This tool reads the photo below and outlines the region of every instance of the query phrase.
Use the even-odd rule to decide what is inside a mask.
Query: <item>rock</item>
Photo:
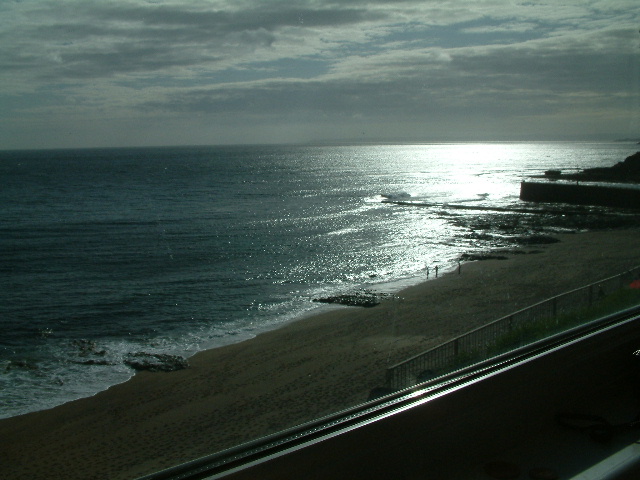
[[[640,182],[640,151],[626,158],[623,162],[619,162],[610,167],[601,167],[584,169],[580,172],[571,174],[564,174],[557,170],[549,170],[544,173],[546,178],[571,180],[617,182],[628,182],[635,183]]]
[[[102,360],[88,359],[90,360],[80,361],[74,362],[74,363],[82,365],[116,365],[112,362],[110,362],[106,360]]]
[[[145,352],[138,352],[134,353],[129,353],[123,362],[128,366],[138,371],[163,372],[169,372],[188,368],[189,366],[188,362],[184,357],[175,355],[163,354],[153,354]]]
[[[42,329],[38,331],[38,335],[43,338],[47,338],[53,335],[53,330],[48,328],[44,329]]]
[[[38,366],[25,360],[14,360],[8,362],[5,369],[5,373],[9,371],[16,368],[28,370],[38,370]]]
[[[464,254],[460,257],[461,261],[471,261],[492,260],[507,260],[508,257],[501,255],[487,254],[480,253],[476,254]]]
[[[623,162],[619,162],[610,168],[610,170],[617,173],[621,173],[640,174],[640,152],[636,152],[636,153],[626,158]],[[588,169],[584,171],[587,172],[592,169]]]
[[[312,302],[316,302],[332,304],[338,304],[350,306],[355,306],[368,308],[377,306],[381,303],[377,295],[367,291],[363,292],[359,292],[354,294],[347,294],[322,298],[314,298]]]

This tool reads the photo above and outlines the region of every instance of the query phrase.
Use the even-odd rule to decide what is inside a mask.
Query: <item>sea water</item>
[[[509,246],[512,238],[533,233],[586,229],[606,222],[625,223],[625,216],[606,209],[584,208],[581,215],[563,218],[562,207],[525,206],[518,198],[520,181],[549,169],[573,170],[614,164],[639,149],[631,143],[496,143],[490,144],[372,145],[350,146],[257,146],[138,148],[0,152],[0,418],[46,408],[95,393],[129,378],[134,372],[122,362],[129,353],[142,352],[189,356],[202,350],[240,341],[277,327],[319,307],[312,299],[365,289],[388,293],[426,278],[428,269],[453,269],[462,254]]]

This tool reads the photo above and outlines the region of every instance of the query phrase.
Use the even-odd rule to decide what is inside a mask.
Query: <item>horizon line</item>
[[[198,144],[134,145],[106,146],[72,146],[26,147],[0,148],[0,152],[27,151],[53,151],[78,150],[135,149],[194,148],[256,147],[313,146],[364,146],[387,145],[441,145],[464,144],[496,144],[537,143],[636,143],[640,146],[640,137],[635,138],[597,139],[542,139],[534,140],[528,139],[500,140],[453,140],[449,139],[435,140],[383,139],[366,141],[361,139],[310,140],[297,142],[290,142],[256,143],[250,142]]]

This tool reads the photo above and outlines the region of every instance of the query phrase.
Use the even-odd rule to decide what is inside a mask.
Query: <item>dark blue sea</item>
[[[311,299],[365,289],[388,293],[426,278],[426,268],[454,269],[461,254],[508,246],[514,237],[533,233],[581,230],[626,221],[615,212],[591,208],[567,221],[558,205],[555,211],[535,205],[525,205],[518,198],[520,180],[548,169],[575,170],[588,167],[613,165],[639,149],[631,143],[499,143],[353,146],[259,146],[138,148],[0,152],[0,418],[34,411],[93,394],[130,377],[134,372],[121,361],[128,353],[143,352],[189,356],[201,350],[241,341],[282,325],[321,307]]]

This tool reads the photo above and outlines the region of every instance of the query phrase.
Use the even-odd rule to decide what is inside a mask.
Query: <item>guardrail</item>
[[[594,319],[606,313],[607,304],[612,298],[612,294],[620,292],[633,281],[640,278],[640,265],[625,272],[551,298],[510,314],[388,368],[386,372],[386,387],[397,390],[415,385],[471,364],[528,344],[545,337]],[[616,300],[624,302],[624,298]]]

